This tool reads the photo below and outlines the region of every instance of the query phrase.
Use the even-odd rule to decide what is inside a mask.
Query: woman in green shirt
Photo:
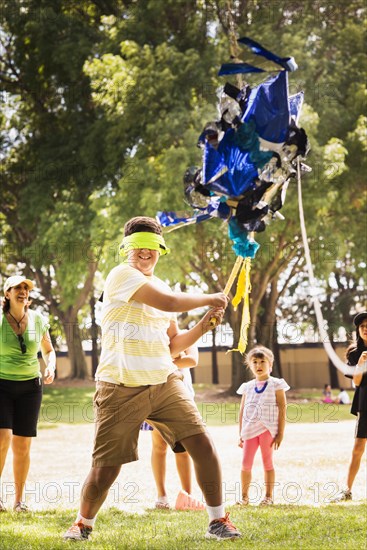
[[[22,276],[12,276],[5,281],[3,306],[0,312],[0,478],[10,444],[13,452],[13,467],[15,491],[14,512],[27,512],[27,507],[22,499],[30,464],[30,450],[32,438],[37,435],[37,423],[42,397],[42,382],[39,362],[37,356],[40,348],[46,365],[44,380],[45,384],[53,383],[56,365],[56,355],[50,339],[48,322],[38,313],[29,309],[29,292],[35,287],[31,281]],[[5,506],[0,499],[0,512],[5,511]]]

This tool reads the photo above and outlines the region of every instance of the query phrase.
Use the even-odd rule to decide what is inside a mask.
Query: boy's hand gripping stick
[[[243,263],[244,259],[242,256],[238,256],[234,265],[232,269],[232,271],[224,289],[223,293],[227,296],[228,296],[235,279],[236,279],[237,275],[240,270]],[[216,326],[217,322],[216,317],[212,317],[209,322],[209,324],[212,331]]]

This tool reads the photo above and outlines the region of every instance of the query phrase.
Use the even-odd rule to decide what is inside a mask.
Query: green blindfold
[[[122,242],[120,246],[120,255],[126,256],[129,250],[138,249],[144,249],[155,250],[159,251],[160,255],[164,255],[170,253],[170,249],[166,245],[163,237],[157,234],[149,232],[137,232],[123,238]]]

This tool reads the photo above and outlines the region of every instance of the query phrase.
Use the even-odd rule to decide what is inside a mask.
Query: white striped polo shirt
[[[135,292],[146,283],[153,283],[166,292],[172,292],[168,285],[155,276],[147,276],[127,264],[121,264],[111,270],[106,280],[103,298],[102,321],[102,348],[100,360],[96,373],[96,379],[120,383],[130,386],[153,385],[166,382],[168,376],[177,369],[171,358],[167,331],[172,320],[176,319],[176,313],[164,312],[147,305],[131,299]]]

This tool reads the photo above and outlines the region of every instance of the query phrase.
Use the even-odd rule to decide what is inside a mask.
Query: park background
[[[217,89],[226,82],[216,74],[222,62],[228,61],[234,35],[251,37],[282,56],[293,55],[300,68],[289,76],[290,93],[306,92],[300,125],[306,129],[313,149],[307,160],[313,171],[303,176],[303,195],[311,252],[318,284],[317,290],[331,344],[351,339],[354,313],[366,307],[366,255],[367,251],[365,101],[366,52],[364,46],[365,7],[363,1],[283,1],[161,0],[121,1],[3,0],[1,4],[0,61],[1,101],[1,130],[0,278],[20,272],[36,281],[38,292],[33,293],[34,305],[49,316],[56,348],[68,352],[71,377],[84,378],[88,375],[84,348],[91,348],[93,370],[98,362],[98,301],[107,272],[120,261],[118,250],[124,222],[133,215],[155,215],[158,210],[190,210],[184,201],[182,179],[188,166],[201,165],[201,152],[195,144],[206,121],[216,118]],[[297,344],[318,342],[298,218],[296,183],[291,181],[283,211],[285,221],[276,221],[256,236],[261,246],[252,267],[251,320],[249,346],[256,341],[274,349],[277,375],[283,374],[279,343]],[[171,233],[166,237],[173,254],[162,259],[156,272],[175,289],[198,292],[223,290],[234,262],[226,224],[216,219]],[[228,307],[225,322],[213,339],[221,345],[228,333],[238,342],[241,311]],[[231,356],[231,388],[233,392],[247,376],[239,352]],[[197,311],[179,317],[182,328],[197,319]],[[335,367],[330,365],[329,380],[335,388],[339,383]],[[218,365],[214,345],[213,369]]]
[[[367,250],[365,97],[366,52],[364,39],[365,3],[361,0],[284,0],[2,0],[0,10],[0,155],[0,280],[19,272],[37,282],[32,305],[49,317],[60,364],[67,358],[68,388],[60,379],[45,397],[46,419],[34,448],[37,460],[32,462],[30,476],[35,511],[22,526],[11,514],[3,520],[2,548],[58,548],[58,537],[70,520],[69,508],[77,509],[77,501],[53,498],[57,483],[67,491],[75,481],[79,488],[88,467],[93,427],[88,417],[79,423],[52,415],[71,402],[80,416],[91,401],[92,389],[85,386],[83,396],[70,397],[69,391],[87,383],[99,360],[99,299],[107,272],[120,262],[118,251],[124,222],[133,215],[155,215],[158,210],[190,210],[184,201],[182,179],[188,166],[201,165],[201,152],[195,145],[205,123],[216,118],[217,91],[226,81],[216,75],[221,64],[229,60],[234,35],[250,37],[281,56],[293,56],[300,68],[289,76],[290,93],[306,92],[300,124],[308,134],[312,149],[306,161],[313,171],[302,177],[304,207],[317,288],[309,288],[300,229],[295,181],[290,184],[282,213],[286,220],[274,222],[256,237],[261,246],[252,266],[251,320],[249,346],[258,341],[274,350],[276,360],[275,374],[289,379],[292,363],[283,357],[286,346],[300,358],[298,370],[316,374],[310,386],[330,381],[335,388],[343,381],[321,348],[310,295],[318,293],[329,338],[341,357],[353,334],[353,315],[367,306],[366,277]],[[352,445],[354,423],[340,411],[330,424],[327,411],[315,420],[318,393],[300,393],[299,407],[313,407],[305,424],[292,423],[278,459],[281,487],[299,483],[301,495],[279,492],[280,506],[259,515],[258,509],[235,512],[236,523],[245,531],[247,547],[284,548],[366,548],[366,469],[360,469],[353,506],[326,507],[326,495],[343,484]],[[171,255],[161,259],[157,272],[173,289],[194,292],[216,292],[223,289],[235,260],[224,223],[214,220],[167,234]],[[128,516],[121,539],[120,513],[102,514],[104,526],[92,548],[199,548],[206,519],[171,513],[165,522],[154,512],[140,512],[153,499],[151,477],[139,495],[138,516]],[[239,353],[223,354],[238,339],[241,311],[228,307],[224,324],[202,346],[203,369],[214,384],[225,382],[228,397],[248,376]],[[215,426],[228,487],[237,487],[239,458],[231,450],[237,430],[233,423]],[[149,443],[146,437],[139,471],[132,468],[140,481],[148,466]],[[180,326],[191,326],[202,312],[180,316]],[[130,473],[120,481],[126,493],[119,508],[129,496]],[[262,472],[258,462],[254,474],[260,481]],[[293,389],[305,384],[294,376]],[[3,481],[11,477],[8,460]],[[251,86],[258,83],[257,76],[246,79]],[[220,402],[211,394],[208,407]],[[203,526],[193,534],[193,524]],[[237,498],[231,491],[230,504]]]

